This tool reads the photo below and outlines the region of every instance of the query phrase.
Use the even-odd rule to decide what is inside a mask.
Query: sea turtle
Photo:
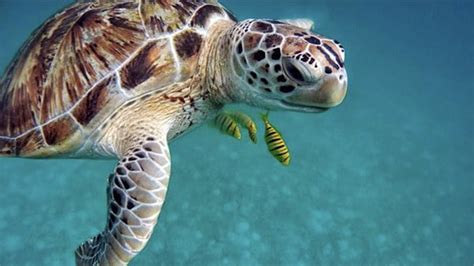
[[[239,21],[215,0],[98,0],[76,2],[45,22],[26,43],[8,68],[0,83],[0,155],[39,158],[60,156],[86,158],[96,157],[120,159],[113,172],[109,177],[107,222],[104,231],[79,246],[75,253],[78,265],[125,265],[143,249],[151,235],[164,201],[169,179],[171,162],[168,143],[197,125],[216,116],[225,104],[240,102],[263,108],[308,112],[320,112],[341,103],[346,93],[347,79],[344,63],[344,49],[339,42],[310,32],[311,23],[257,19]]]

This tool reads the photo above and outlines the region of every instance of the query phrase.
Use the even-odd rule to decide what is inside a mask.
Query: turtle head
[[[347,88],[347,77],[344,65],[344,48],[339,42],[311,32],[308,21],[300,21],[296,23],[270,20],[246,20],[235,25],[231,35],[233,45],[232,56],[232,68],[238,82],[238,89],[243,100],[251,104],[269,109],[279,109],[308,112],[319,112],[338,105],[343,101]]]

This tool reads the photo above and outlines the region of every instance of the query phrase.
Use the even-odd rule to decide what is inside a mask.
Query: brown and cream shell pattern
[[[39,157],[70,152],[80,147],[89,132],[96,128],[119,106],[129,99],[154,90],[165,90],[168,85],[183,81],[192,76],[209,24],[216,16],[234,20],[233,16],[215,1],[189,0],[137,0],[133,1],[86,1],[76,3],[51,18],[35,31],[8,68],[0,83],[0,155],[13,155],[29,157]]]

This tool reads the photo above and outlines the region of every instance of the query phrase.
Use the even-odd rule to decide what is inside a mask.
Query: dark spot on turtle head
[[[269,71],[269,64],[265,64],[265,65],[260,67],[260,68],[263,72],[268,73]]]
[[[312,44],[318,45],[322,44],[321,43],[320,39],[314,36],[310,36],[310,37],[305,38],[306,41]]]
[[[251,29],[252,31],[256,31],[264,33],[268,33],[273,31],[273,29],[272,25],[264,22],[258,21],[253,23]]]
[[[266,37],[264,40],[265,48],[271,48],[280,45],[283,40],[282,36],[281,36],[277,34],[271,34],[267,36]]]
[[[128,200],[127,205],[127,209],[131,210],[132,209],[136,206],[135,205],[131,200]]]
[[[310,58],[307,54],[304,54],[303,56],[302,54],[301,61],[306,62],[308,62]]]
[[[251,71],[250,74],[251,75],[253,79],[257,79],[257,74],[253,71]]]
[[[341,43],[337,40],[334,40],[335,45],[336,44],[340,44]]]
[[[263,84],[268,85],[269,83],[267,79],[263,78],[260,79],[260,80]]]
[[[265,52],[261,51],[263,50],[260,50],[256,51],[253,55],[253,59],[256,61],[260,61],[264,59],[265,59]]]
[[[283,75],[281,75],[277,77],[277,81],[283,83],[287,81],[287,78]]]
[[[272,49],[271,58],[274,60],[279,60],[281,57],[281,52],[279,48],[277,48],[273,50]]]
[[[331,74],[332,73],[332,69],[330,67],[326,66],[325,69],[325,73],[327,74]]]
[[[266,92],[271,93],[272,92],[271,89],[267,88],[263,88]]]
[[[247,80],[250,85],[253,85],[254,82],[249,76]]]
[[[242,56],[241,58],[241,62],[245,67],[247,65],[247,61],[245,57],[246,56]]]
[[[284,93],[289,93],[293,91],[294,89],[295,91],[295,87],[291,85],[285,85],[280,87],[280,91]]]
[[[277,73],[281,71],[282,69],[280,64],[276,64],[274,67],[274,71]]]
[[[240,54],[243,52],[243,47],[241,42],[239,42],[236,49],[237,49],[237,53]]]

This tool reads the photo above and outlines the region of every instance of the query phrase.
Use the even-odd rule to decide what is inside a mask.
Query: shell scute
[[[167,86],[175,81],[177,71],[170,44],[169,39],[165,38],[149,42],[144,48],[140,50],[138,54],[120,70],[121,84],[123,89],[131,91],[135,94],[139,94],[144,90],[149,90],[149,88],[158,88]]]
[[[174,37],[174,42],[176,49],[177,53],[181,60],[186,60],[191,57],[197,55],[200,50],[202,45],[203,39],[202,35],[193,30],[186,30],[181,32]]]
[[[16,154],[20,156],[29,155],[31,155],[36,152],[41,150],[45,150],[46,147],[47,149],[47,144],[45,142],[41,132],[40,128],[35,128],[35,129],[20,137],[16,139]]]
[[[182,28],[187,23],[188,19],[199,6],[208,3],[218,3],[215,1],[193,0],[141,0],[140,10],[147,32],[150,37],[157,37],[166,32],[170,33]]]
[[[43,156],[64,151],[80,142],[79,136],[99,126],[112,111],[131,97],[138,96],[151,90],[157,90],[190,77],[195,69],[208,26],[216,17],[233,19],[233,16],[214,0],[142,0],[138,1],[82,1],[67,8],[44,23],[32,36],[20,51],[10,66],[0,82],[0,155],[10,153],[26,156]]]
[[[119,88],[117,88],[117,80],[116,75],[114,75],[106,79],[105,79],[95,86],[88,92],[84,98],[82,98],[72,110],[71,113],[75,120],[84,127],[89,126],[96,116],[101,112],[105,112],[109,109],[115,107],[120,102],[120,98],[124,98],[119,94]]]
[[[77,23],[72,26],[68,35],[64,37],[63,44],[56,57],[56,67],[44,87],[44,102],[41,109],[40,122],[43,123],[67,110],[96,83],[121,65],[144,41],[143,29],[140,21],[132,21],[127,13],[132,11],[125,9],[98,9],[86,11]],[[58,93],[59,88],[72,88],[66,93]]]
[[[197,27],[206,28],[211,18],[215,16],[219,16],[221,17],[226,15],[226,11],[221,7],[214,5],[207,4],[199,8],[195,13],[191,19],[190,24],[193,27]]]
[[[205,38],[194,29],[188,29],[180,32],[174,36],[173,40],[176,50],[181,66],[181,74],[182,78],[186,78],[192,75],[193,71],[196,69],[199,55]]]
[[[54,120],[53,121],[42,126],[44,137],[47,144],[51,146],[57,145],[61,143],[69,137],[74,132],[80,128],[78,126],[68,113]]]
[[[125,8],[124,4],[106,8],[102,7],[94,7],[88,3],[74,5],[60,13],[44,24],[19,54],[18,58],[11,65],[0,85],[0,136],[8,136],[15,137],[38,125],[46,123],[51,119],[66,112],[97,82],[109,74],[141,46],[145,39],[144,31],[137,8]],[[127,5],[139,6],[135,2]]]

